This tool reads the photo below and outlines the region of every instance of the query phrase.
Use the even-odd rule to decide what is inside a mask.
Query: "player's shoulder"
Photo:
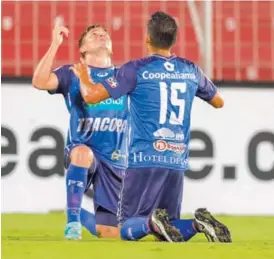
[[[135,63],[137,67],[140,67],[145,66],[150,63],[157,60],[158,58],[155,56],[148,56],[146,57],[145,57],[135,60]]]
[[[189,67],[193,67],[195,69],[199,68],[198,67],[198,65],[193,61],[186,58],[180,57],[177,56],[176,58],[177,62],[181,63],[181,64]]]
[[[60,71],[60,70],[67,71],[71,71],[70,68],[72,65],[73,64],[64,64],[66,65],[59,66],[53,70],[53,72]]]
[[[153,56],[147,56],[149,57],[145,57],[138,59],[132,60],[124,64],[123,67],[125,67],[137,70],[138,69],[141,67],[142,67],[156,60],[157,60],[157,58]]]
[[[59,67],[58,67],[52,71],[57,77],[58,81],[58,85],[61,87],[63,87],[67,91],[71,85],[73,81],[76,77],[73,72],[70,68],[73,65],[71,64],[66,64]]]

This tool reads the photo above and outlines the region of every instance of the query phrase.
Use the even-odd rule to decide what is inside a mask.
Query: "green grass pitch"
[[[138,242],[128,242],[110,239],[99,239],[92,236],[86,231],[83,232],[83,240],[79,241],[65,241],[63,237],[63,233],[65,221],[65,215],[62,213],[52,213],[48,214],[2,214],[2,259],[84,259],[88,258],[101,259],[175,259],[179,258],[200,259],[228,259],[232,258],[239,259],[255,259],[274,258],[274,216],[265,217],[229,216],[222,216],[216,217],[229,227],[232,233],[233,243],[229,244],[212,243],[208,243],[204,235],[197,235],[193,239],[186,243],[173,243],[153,242],[153,238],[149,237]]]

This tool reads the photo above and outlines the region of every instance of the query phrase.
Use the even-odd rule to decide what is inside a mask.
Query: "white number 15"
[[[171,112],[169,120],[169,123],[175,125],[182,125],[183,123],[185,107],[185,100],[183,99],[179,99],[178,96],[178,91],[182,93],[186,93],[186,83],[180,83],[174,82],[172,83],[171,84],[171,98],[170,96],[171,105],[180,107],[179,108],[179,112],[177,116],[174,111]],[[160,125],[165,123],[167,118],[168,100],[168,85],[164,82],[160,82],[160,95],[161,101],[160,106],[160,117],[159,121]]]

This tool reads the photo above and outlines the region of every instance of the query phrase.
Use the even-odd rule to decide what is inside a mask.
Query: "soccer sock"
[[[66,176],[67,198],[67,221],[68,223],[73,222],[80,222],[80,212],[81,208],[82,200],[87,183],[87,180],[88,168],[81,167],[70,164],[67,171]]]
[[[96,228],[96,219],[94,214],[82,208],[81,209],[80,218],[82,226],[84,226],[91,234],[96,236],[97,235]]]
[[[180,231],[184,238],[184,241],[188,241],[191,238],[196,235],[197,231],[194,226],[194,220],[192,219],[186,219],[188,220],[182,219],[177,219],[179,220],[175,220],[169,223]]]
[[[138,240],[150,234],[151,232],[149,228],[148,223],[149,219],[148,218],[138,217],[133,217],[135,218],[131,218],[124,222],[122,226],[120,231],[121,235],[121,238],[124,240]]]

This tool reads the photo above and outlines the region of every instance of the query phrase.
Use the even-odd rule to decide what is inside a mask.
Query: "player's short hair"
[[[84,32],[82,33],[80,38],[78,42],[78,48],[80,49],[82,47],[84,40],[85,37],[90,30],[101,27],[102,28],[106,31],[107,31],[105,27],[99,24],[95,24],[88,26]],[[81,54],[82,58],[84,58],[86,53],[84,52],[79,53]]]
[[[174,18],[167,14],[163,12],[156,12],[154,13],[153,13],[150,19],[147,24],[148,33],[150,37],[150,44],[154,47],[158,48],[167,49],[171,48],[174,43],[176,42],[178,26]]]

